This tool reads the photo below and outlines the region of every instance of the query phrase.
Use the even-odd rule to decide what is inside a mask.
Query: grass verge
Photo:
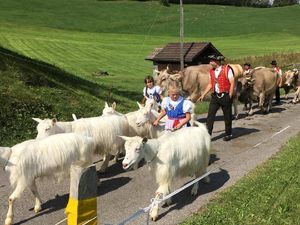
[[[289,224],[300,224],[300,172],[299,174],[300,166],[299,162],[300,158],[299,152],[300,146],[300,133],[296,137],[292,138],[280,152],[270,160],[252,172],[246,177],[242,178],[236,185],[218,195],[213,201],[203,208],[199,210],[199,214],[185,221],[180,225],[211,225],[224,224],[228,225],[233,224],[258,224],[262,225]]]

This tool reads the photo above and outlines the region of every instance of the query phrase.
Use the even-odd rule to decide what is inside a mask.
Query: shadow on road
[[[98,187],[97,194],[98,196],[103,195],[109,192],[116,190],[121,187],[127,184],[132,179],[128,177],[118,177],[116,178],[109,179],[102,181],[100,180],[101,182],[99,186]]]
[[[209,165],[210,165],[219,160],[221,159],[219,158],[218,158],[216,154],[210,154],[210,156]]]
[[[206,124],[206,116],[202,118],[198,118],[197,121],[201,123]]]
[[[243,136],[247,135],[251,133],[259,132],[260,130],[255,128],[251,128],[239,127],[235,127],[232,129],[233,135],[232,139],[233,139]]]
[[[15,225],[19,225],[27,223],[31,224],[29,222],[29,221],[35,218],[63,209],[67,206],[68,201],[69,197],[69,194],[65,194],[60,196],[56,195],[54,199],[49,200],[46,202],[42,204],[42,211],[30,217],[15,223]],[[102,183],[98,186],[97,192],[97,196],[103,195],[108,192],[113,191],[128,183],[131,179],[132,178],[126,177],[120,177],[116,178],[110,179],[100,182]],[[31,208],[30,211],[33,211],[33,208]]]
[[[273,105],[270,111],[270,113],[274,113],[280,113],[286,110],[287,109],[279,106],[283,104],[283,103],[279,105]],[[270,114],[268,113],[266,113],[261,110],[261,109],[257,107],[253,107],[253,109],[257,109],[252,112],[254,112],[253,115],[265,115]]]
[[[42,211],[37,214],[33,215],[33,216],[20,221],[16,223],[13,224],[18,225],[26,223],[31,220],[38,217],[42,216],[46,214],[52,213],[52,212],[60,210],[65,208],[68,202],[69,194],[65,194],[61,196],[57,195],[56,195],[54,199],[49,200],[46,202],[42,204]],[[33,208],[31,208],[30,211],[33,211]]]
[[[288,104],[292,102],[292,100],[284,100],[286,101],[281,101],[283,102],[279,105],[273,104],[272,108],[270,112],[271,113],[279,113],[286,110],[287,109],[279,106],[282,106],[284,104]],[[256,103],[252,108],[253,108],[254,112],[253,116],[254,115],[265,115],[258,106]],[[248,117],[248,110],[243,110],[238,112],[238,119],[243,119]],[[215,120],[216,121],[224,121],[224,117],[222,113],[222,111],[221,114],[222,115],[216,115]],[[202,123],[206,123],[206,115],[202,115],[202,117],[197,119],[198,122]],[[220,108],[218,111],[220,110],[220,111],[222,110]],[[235,119],[234,117],[233,120]]]
[[[132,178],[127,177],[123,177],[111,178],[126,172],[122,167],[122,161],[118,159],[118,162],[110,162],[111,166],[110,164],[106,171],[106,172],[103,173],[98,171],[97,172],[98,179],[100,180],[100,184],[98,185],[97,196],[103,195],[107,193],[115,190],[127,184],[131,179]]]
[[[195,196],[191,196],[191,190],[193,185],[179,193],[173,197],[172,198],[172,205],[164,212],[159,215],[158,220],[160,219],[173,210],[178,210],[189,204],[190,204],[195,200],[201,195],[212,192],[220,188],[228,181],[230,177],[227,171],[222,169],[220,169],[220,171],[209,175],[210,177],[211,182],[208,184],[204,184],[204,183],[200,181],[199,186],[199,190],[198,195]]]
[[[109,178],[120,174],[126,172],[122,167],[122,161],[119,160],[118,162],[114,163],[111,164],[113,165],[108,166],[107,170],[104,173],[97,171],[97,174],[99,179],[104,178]]]
[[[281,107],[277,106],[276,107],[272,107],[270,114],[271,113],[279,113],[286,110],[286,108]]]
[[[235,128],[232,128],[232,139],[233,139],[246,135],[247,135],[251,133],[258,132],[261,130],[254,128],[237,127],[233,127]],[[215,141],[224,137],[226,135],[223,133],[220,134],[212,138],[211,141]]]

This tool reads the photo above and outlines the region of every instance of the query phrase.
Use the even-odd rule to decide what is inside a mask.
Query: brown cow
[[[252,70],[248,75],[243,77],[238,80],[241,82],[241,89],[239,99],[240,101],[245,102],[245,100],[250,100],[250,109],[248,112],[249,115],[253,115],[252,100],[259,100],[259,106],[264,113],[268,113],[272,106],[272,100],[274,96],[277,85],[278,86],[279,74],[271,68],[259,67]]]
[[[284,89],[285,93],[285,99],[289,98],[288,97],[288,94],[291,89],[297,90],[296,89],[296,82],[295,84],[296,79],[294,79],[294,74],[297,73],[298,70],[296,69],[292,70],[288,70],[282,74],[281,79],[280,77],[279,87]]]
[[[293,71],[289,70],[285,72],[285,82],[284,84],[289,87],[293,87],[296,91],[294,95],[294,97],[292,101],[294,104],[298,102],[299,101],[300,87],[299,70],[297,69],[293,69]]]
[[[185,92],[188,99],[195,103],[201,94],[202,94],[209,82],[210,77],[209,72],[211,68],[211,64],[201,64],[203,65],[191,66],[187,67],[182,71],[175,73],[171,73],[168,69],[161,71],[157,71],[158,73],[156,80],[157,85],[161,86],[163,90],[167,90],[169,82],[176,81],[180,83],[183,91]],[[243,71],[242,67],[238,64],[229,64],[232,69],[233,69],[234,75],[237,78],[242,75]],[[234,114],[237,118],[238,113],[237,110],[237,99],[233,102],[234,108]],[[211,95],[207,94],[204,100],[209,102]]]

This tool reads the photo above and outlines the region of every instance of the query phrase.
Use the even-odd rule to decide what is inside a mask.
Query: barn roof
[[[209,42],[192,42],[188,43],[183,43],[184,60],[186,63],[193,62],[196,58],[205,56],[203,54],[215,54],[223,55]],[[180,62],[180,43],[170,43],[165,46],[165,47],[157,49],[156,49],[145,59],[148,60],[160,62]]]
[[[163,48],[156,48],[145,58],[148,60],[152,60]]]

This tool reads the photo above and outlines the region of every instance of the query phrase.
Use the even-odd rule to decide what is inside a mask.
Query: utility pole
[[[184,36],[184,19],[183,4],[183,0],[180,0],[180,69],[183,70],[184,68],[184,54],[183,50]]]

